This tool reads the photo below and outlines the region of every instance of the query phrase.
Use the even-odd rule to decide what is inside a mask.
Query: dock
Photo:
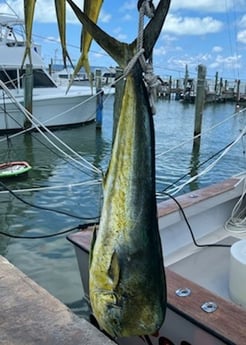
[[[0,304],[1,308],[0,319],[0,345],[86,345],[115,345],[115,343],[108,338],[96,328],[84,319],[78,317],[68,308],[62,303],[33,281],[22,272],[14,266],[4,257],[0,255]]]
[[[205,103],[235,102],[238,104],[246,104],[246,85],[245,81],[241,81],[240,79],[231,81],[225,80],[223,78],[219,78],[217,71],[214,79],[205,77],[204,89],[205,97],[204,99]],[[196,94],[197,90],[197,86],[199,82],[199,77],[197,74],[197,78],[190,78],[187,65],[184,78],[180,78],[176,79],[171,76],[165,77],[157,76],[158,81],[158,85],[156,91],[156,96],[159,98],[163,98],[169,100],[173,98],[177,100],[183,101],[185,103],[195,103]],[[199,64],[197,68],[199,70]]]

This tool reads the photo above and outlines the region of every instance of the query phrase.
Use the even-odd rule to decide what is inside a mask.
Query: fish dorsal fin
[[[118,286],[120,278],[120,266],[117,253],[114,249],[113,255],[112,253],[110,265],[108,269],[108,275],[111,280],[113,284],[113,288],[115,288]]]

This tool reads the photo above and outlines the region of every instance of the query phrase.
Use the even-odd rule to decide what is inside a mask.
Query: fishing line
[[[199,179],[197,178],[206,174],[215,167],[215,166],[230,150],[235,144],[237,144],[240,139],[245,135],[246,135],[246,125],[238,137],[233,141],[231,145],[230,145],[221,153],[219,157],[215,159],[216,160],[209,165],[209,166],[199,173],[192,177],[186,182],[182,185],[181,185],[173,191],[173,195],[174,193],[176,194],[184,188],[187,184],[191,183],[197,179]]]
[[[14,96],[1,80],[0,81],[0,85],[9,96],[15,103],[16,105],[19,109],[35,127],[35,128],[39,133],[45,137],[48,142],[55,147],[58,151],[62,152],[65,156],[67,156],[72,160],[86,169],[90,170],[90,172],[93,172],[98,174],[101,175],[102,173],[99,169],[92,164],[81,156],[65,143],[58,137],[53,133],[42,123],[23,107]],[[42,129],[49,133],[51,137],[52,137],[56,140],[81,160],[83,161],[81,162],[80,162],[64,151],[48,138],[48,137],[42,130]],[[35,122],[33,120],[34,118]]]
[[[50,212],[52,212],[68,216],[74,218],[82,220],[86,220],[99,219],[99,216],[93,217],[83,217],[71,214],[65,211],[58,210],[38,205],[32,204],[20,197],[3,183],[4,182],[0,181],[0,185],[5,189],[12,195],[17,199],[23,203],[31,207]]]
[[[88,223],[86,224],[79,224],[78,226],[62,231],[59,232],[46,235],[32,236],[27,236],[15,235],[0,231],[0,234],[7,237],[17,239],[41,239],[54,237],[62,235],[73,231],[78,229],[79,230],[83,230],[90,226],[93,226],[97,223]]]
[[[205,164],[222,152],[228,147],[233,144],[234,141],[232,141],[223,148],[221,149],[210,157],[198,165],[197,168],[198,169]],[[162,193],[164,192],[168,189],[174,186],[176,189],[177,187],[175,185],[190,174],[190,172],[187,173],[183,175],[168,186],[165,188],[160,192],[158,193]]]
[[[195,246],[200,248],[205,247],[217,247],[230,248],[231,246],[232,245],[220,244],[201,244],[197,243],[197,242],[194,235],[193,231],[185,213],[183,208],[176,198],[174,197],[170,194],[166,192],[162,192],[165,194],[169,197],[176,203],[180,210],[186,223],[192,238],[193,242]]]
[[[87,175],[88,176],[90,176],[91,175],[87,172],[81,169],[80,166],[78,166],[72,163],[69,159],[71,156],[68,155],[68,159],[67,157],[64,157],[64,154],[62,155],[57,152],[46,144],[33,133],[33,129],[27,129],[29,130],[24,130],[14,135],[10,136],[9,136],[6,138],[0,139],[0,142],[5,141],[7,141],[14,137],[18,135],[20,135],[29,131],[29,135],[30,135],[48,150],[54,154],[58,157],[62,159],[70,165],[79,171]],[[14,118],[10,113],[6,112],[6,116],[7,114],[11,119],[15,121],[18,126],[22,129],[21,124],[17,122]],[[4,110],[3,107],[0,106],[0,109]],[[77,162],[76,160],[75,162]]]
[[[243,108],[242,110],[236,111],[226,118],[220,122],[209,128],[205,130],[204,130],[202,134],[198,134],[190,139],[186,140],[171,148],[166,151],[156,154],[156,158],[158,158],[181,147],[182,147],[186,144],[188,144],[195,139],[199,138],[203,134],[203,136],[207,135],[207,134],[216,128],[230,120],[235,117],[245,112],[246,112],[246,108]]]

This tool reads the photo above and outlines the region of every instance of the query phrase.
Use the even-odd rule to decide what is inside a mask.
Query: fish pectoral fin
[[[117,253],[118,252],[114,251],[111,257],[111,260],[110,265],[107,272],[108,274],[108,276],[111,280],[113,284],[113,289],[117,287],[120,279],[120,266]]]
[[[97,226],[95,224],[93,231],[92,239],[91,241],[91,245],[89,257],[89,267],[91,267],[91,265],[93,258],[93,251],[96,240],[97,233],[96,235],[97,230]]]

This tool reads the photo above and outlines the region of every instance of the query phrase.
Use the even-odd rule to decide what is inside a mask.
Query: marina
[[[96,97],[92,96],[97,92],[89,86],[78,87],[73,86],[67,94],[67,86],[58,86],[52,78],[47,72],[41,56],[41,46],[34,46],[31,51],[31,61],[22,67],[25,48],[24,21],[13,15],[8,15],[0,14],[0,87],[2,90],[0,100],[0,133],[23,131],[23,129],[41,127],[45,125],[50,128],[55,128],[65,126],[76,126],[92,122],[96,116]]]
[[[66,211],[72,215],[77,215],[80,219],[38,209],[25,204],[1,187],[0,212],[1,231],[14,235],[25,236],[46,235],[75,227],[79,224],[93,221],[98,219],[101,206],[101,174],[86,171],[78,165],[73,163],[71,158],[64,157],[59,151],[54,151],[39,132],[30,135],[17,135],[11,138],[11,147],[10,156],[13,161],[19,159],[28,161],[32,167],[27,179],[8,181],[6,186],[14,191],[18,191],[17,196],[30,203]],[[79,314],[87,317],[87,304],[80,302],[83,294],[74,251],[64,236],[32,240],[11,238],[1,235],[0,254],[4,256],[35,281]],[[194,104],[184,106],[181,102],[160,100],[156,103],[157,113],[154,117],[156,132],[156,154],[158,203],[163,199],[161,191],[165,189],[170,192],[175,191],[190,179],[192,156],[192,144],[194,121]],[[198,166],[204,162],[196,172],[202,172],[215,158],[208,160],[236,139],[242,132],[245,126],[245,116],[243,112],[235,112],[235,103],[209,105],[205,107],[203,119],[203,134],[199,159],[195,162]],[[103,118],[103,123],[101,131],[96,130],[95,123],[85,127],[56,131],[57,136],[99,169],[105,172],[109,160],[111,149],[113,119],[112,115],[114,97],[110,96],[104,101]],[[244,136],[216,165],[213,169],[184,186],[177,194],[180,194],[221,181],[245,170]],[[5,160],[8,150],[5,136],[1,136],[0,153],[1,161]]]
[[[2,91],[0,111],[0,264],[1,298],[6,317],[1,324],[4,343],[15,344],[98,343],[126,345],[146,344],[151,345],[240,345],[245,343],[246,302],[245,217],[245,139],[246,129],[245,86],[238,76],[233,85],[222,79],[217,71],[214,82],[208,81],[205,64],[197,64],[197,78],[190,78],[187,63],[183,81],[163,78],[154,74],[153,51],[162,31],[172,1],[161,0],[154,4],[150,0],[137,1],[138,25],[136,36],[131,43],[122,42],[121,37],[115,37],[97,23],[103,2],[84,0],[83,9],[71,0],[55,2],[54,12],[58,26],[64,69],[55,81],[44,65],[40,52],[40,46],[32,43],[32,30],[36,2],[24,1],[24,21],[13,11],[15,15],[0,14],[0,87]],[[73,66],[66,40],[67,4],[82,28],[80,43],[80,56],[73,72],[66,73],[67,60]],[[93,39],[118,66],[106,75],[96,68],[94,74],[90,68],[89,53]],[[17,25],[22,25],[22,31],[14,31]]]

